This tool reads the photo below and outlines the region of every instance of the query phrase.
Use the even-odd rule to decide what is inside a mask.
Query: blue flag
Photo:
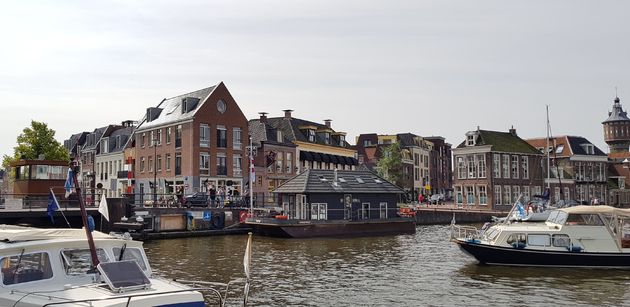
[[[68,198],[69,196],[73,191],[73,186],[74,176],[73,172],[71,168],[69,168],[68,171],[66,180],[64,186],[66,193],[65,192],[65,197]]]
[[[55,211],[59,210],[60,208],[59,204],[51,188],[50,190],[48,200],[47,213],[50,218],[52,223],[54,224],[54,220],[53,216]]]

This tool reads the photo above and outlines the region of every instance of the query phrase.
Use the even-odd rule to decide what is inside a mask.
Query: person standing
[[[216,195],[217,192],[213,184],[210,188],[209,193],[210,195],[211,207],[214,207],[215,203]]]

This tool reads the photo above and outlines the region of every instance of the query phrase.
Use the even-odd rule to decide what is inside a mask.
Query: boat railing
[[[479,239],[480,237],[480,233],[478,229],[476,227],[464,225],[451,225],[451,239],[463,239],[461,238],[470,239]]]
[[[191,288],[178,290],[141,293],[114,296],[105,298],[98,298],[74,300],[66,300],[48,303],[41,306],[43,307],[70,304],[76,304],[83,303],[91,305],[92,303],[104,301],[126,299],[127,301],[124,305],[129,306],[135,298],[169,294],[192,292],[201,292],[204,298],[206,304],[210,304],[214,301],[219,300],[219,306],[225,306],[229,290],[231,285],[241,283],[245,284],[246,280],[242,278],[238,278],[226,283],[198,281],[178,280],[173,279],[173,281],[190,287]],[[43,293],[37,293],[41,295]]]

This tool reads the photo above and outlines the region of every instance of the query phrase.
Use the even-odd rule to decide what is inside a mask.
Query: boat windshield
[[[67,275],[73,275],[71,276],[81,275],[85,275],[92,267],[92,261],[91,254],[89,249],[67,249],[61,251],[61,256],[63,260],[64,269]],[[97,248],[97,256],[100,262],[108,262],[110,261],[106,253],[102,248]]]
[[[569,214],[568,218],[566,220],[566,225],[578,225],[599,226],[603,226],[604,224],[599,215],[595,214]]]
[[[566,222],[568,215],[568,213],[562,211],[556,210],[551,212],[547,220],[547,222],[562,225]]]
[[[142,268],[143,272],[147,270],[147,266],[144,260],[144,258],[140,249],[136,248],[125,248],[123,254],[123,256],[121,260],[132,260],[136,261],[138,265]],[[117,260],[120,258],[120,253],[122,249],[122,248],[118,247],[114,247],[113,250],[114,255]]]
[[[3,285],[7,285],[20,283],[47,279],[52,278],[53,272],[48,253],[42,252],[37,252],[33,253],[27,253],[4,257],[0,261]]]

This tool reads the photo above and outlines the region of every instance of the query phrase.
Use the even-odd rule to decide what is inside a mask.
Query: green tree
[[[56,140],[54,139],[55,131],[48,128],[46,123],[31,120],[31,126],[23,129],[22,133],[17,138],[17,145],[14,149],[14,154],[12,157],[7,155],[3,155],[2,167],[8,169],[11,162],[21,159],[39,159],[41,155],[46,160],[57,160],[70,161],[69,154],[65,148]]]
[[[399,186],[401,186],[403,182],[403,172],[402,151],[399,143],[395,142],[389,146],[382,148],[381,152],[381,156],[377,163],[378,173],[379,175],[393,184]]]

